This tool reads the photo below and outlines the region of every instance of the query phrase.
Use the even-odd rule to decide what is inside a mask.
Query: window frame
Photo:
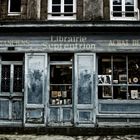
[[[64,5],[64,0],[60,0],[61,2],[60,7],[61,5],[60,9],[60,13],[55,12],[57,13],[55,14],[60,14],[60,16],[55,16],[51,15],[56,13],[52,12],[52,8],[53,4],[52,5],[52,0],[48,0],[48,20],[76,20],[76,0],[73,0],[73,12],[71,12],[69,13],[73,15],[71,16],[64,16],[65,13],[68,13],[66,12],[64,12],[64,8],[65,4]],[[72,5],[71,3],[70,5]]]
[[[126,3],[125,5],[125,0],[122,0],[122,5],[121,3],[122,11],[121,9],[122,16],[115,16],[117,17],[113,16],[113,11],[114,13],[113,8],[113,0],[110,0],[110,20],[139,20],[139,16],[138,1],[136,0],[134,0],[134,16],[133,17],[129,17],[125,16],[125,12],[126,13],[125,9]]]
[[[114,79],[115,77],[114,69],[115,63],[114,59],[115,60],[116,59],[115,56],[117,54],[112,54],[107,57],[107,55],[99,55],[97,59],[98,59],[98,65],[97,70],[98,74],[97,76],[98,94],[98,100],[102,100],[107,101],[108,99],[112,101],[116,101],[115,100],[120,102],[121,101],[128,101],[132,102],[135,101],[140,102],[140,92],[139,93],[140,87],[140,81],[132,82],[129,81],[133,79],[137,76],[135,76],[131,77],[131,73],[132,74],[129,68],[130,65],[128,64],[133,60],[133,62],[136,58],[138,60],[139,57],[137,56],[133,59],[132,59],[133,55],[126,54],[122,55],[122,54],[119,56],[124,56],[125,60],[125,69],[124,69],[126,73],[124,74],[121,74],[120,72],[118,79]],[[100,72],[98,71],[102,68],[98,66],[102,64],[99,64],[99,57],[103,58],[101,59],[106,59],[106,60],[110,58],[110,69],[111,70],[110,74],[108,73],[104,73],[100,71]],[[117,88],[119,89],[118,93],[121,92],[125,92],[126,96],[126,98],[117,98],[113,95],[115,95],[114,89]],[[99,83],[99,80],[100,76],[108,76],[106,75],[110,75],[110,82],[108,83],[102,82],[104,83]],[[103,88],[105,87],[110,87],[111,91],[111,93],[109,95],[105,96],[103,96],[104,94]],[[133,93],[134,95],[137,94],[139,97],[137,98],[133,98],[132,95],[131,91],[135,92],[136,91],[138,93]],[[125,82],[123,78],[124,78],[124,75],[126,76],[126,80]],[[123,87],[127,88],[122,90],[126,90],[125,91],[121,91]],[[102,92],[101,94],[101,90],[98,89],[101,88],[102,88]],[[123,77],[121,79],[120,79],[120,75]],[[120,83],[120,80],[122,81]],[[99,96],[100,93],[101,96]],[[109,62],[109,61],[105,61],[108,62]]]
[[[11,5],[11,0],[8,0],[8,16],[19,16],[21,13],[21,4],[20,7],[20,11],[18,12],[11,12],[11,7],[10,9]]]

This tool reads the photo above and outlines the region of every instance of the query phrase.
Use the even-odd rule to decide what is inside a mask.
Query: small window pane
[[[117,99],[127,99],[127,86],[123,85],[121,86],[114,86],[113,89],[113,93],[114,97],[112,98]]]
[[[65,6],[64,8],[64,12],[73,12],[73,6]]]
[[[53,122],[58,122],[59,120],[59,112],[58,108],[51,108],[50,111],[50,121]]]
[[[125,4],[128,5],[134,5],[134,0],[125,0]]]
[[[90,118],[91,112],[86,112],[82,111],[80,112],[79,113],[79,121],[90,121]]]
[[[122,7],[120,6],[113,6],[113,11],[122,11]]]
[[[2,65],[2,75],[1,88],[2,92],[10,92],[10,65]]]
[[[10,12],[20,12],[21,2],[21,0],[10,0]]]
[[[61,4],[61,0],[52,0],[52,4]]]
[[[22,112],[22,108],[23,110],[22,105],[22,101],[13,101],[12,104],[12,119],[15,120],[21,120],[22,118],[22,114],[23,116]]]
[[[126,6],[125,9],[127,11],[134,11],[134,7],[132,6]]]
[[[113,15],[115,17],[122,17],[122,13],[121,12],[117,13],[114,12]]]
[[[73,0],[65,0],[64,3],[67,4],[73,4]]]
[[[22,82],[23,84],[22,75],[22,65],[15,65],[14,68],[14,81],[13,85],[14,83],[13,87],[13,91],[16,92],[22,92]]]
[[[120,0],[113,0],[113,5],[121,5],[122,1]]]
[[[9,101],[7,100],[0,100],[0,119],[8,119],[9,117]]]
[[[61,9],[60,8],[62,7],[58,6],[52,6],[52,12],[61,12]]]

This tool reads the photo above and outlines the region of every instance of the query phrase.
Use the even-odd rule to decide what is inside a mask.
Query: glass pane
[[[51,65],[50,69],[51,73],[50,82],[52,84],[72,84],[72,65]]]
[[[112,74],[111,63],[111,57],[99,57],[98,62],[98,75],[111,75]]]
[[[15,101],[15,99],[12,103],[12,119],[15,120],[21,120],[23,115],[22,112],[23,112],[22,108],[23,110],[22,105],[23,104],[22,101]]]
[[[64,0],[64,4],[73,4],[73,0]]]
[[[114,86],[113,89],[113,98],[116,99],[127,99],[127,86],[123,85],[121,86]]]
[[[134,5],[134,0],[125,0],[125,5]]]
[[[65,6],[64,8],[64,12],[73,12],[73,6]]]
[[[21,2],[21,0],[10,0],[10,12],[20,12]]]
[[[128,59],[128,80],[129,84],[140,84],[140,57],[138,56],[130,56]]]
[[[61,7],[59,6],[52,6],[52,12],[61,12]]]
[[[10,92],[10,65],[2,65],[2,76],[1,87],[1,91],[4,92]]]
[[[128,11],[134,11],[134,7],[132,6],[125,6],[125,10]]]
[[[56,54],[51,54],[50,57],[50,61],[71,61],[72,63],[73,58],[73,54],[67,54],[69,53],[65,54],[58,53]],[[64,37],[62,36],[57,37],[59,36],[54,36],[53,35],[52,40],[60,42],[58,41],[60,41],[64,42],[65,40],[64,39],[65,35]]]
[[[120,6],[113,6],[113,10],[114,12],[117,11],[122,11],[122,7]]]
[[[113,0],[113,5],[121,5],[122,4],[122,0]]]
[[[42,104],[43,100],[43,91],[44,75],[44,56],[31,56],[33,57],[29,57],[28,64],[28,81],[27,79],[28,85],[28,103],[33,104]]]
[[[26,122],[33,123],[43,123],[43,109],[28,109],[27,111],[26,118]]]
[[[63,121],[71,121],[72,118],[71,113],[71,109],[63,109]]]
[[[22,66],[20,65],[14,65],[14,77],[13,90],[15,92],[22,92],[22,85],[23,87],[22,83],[23,85],[22,73],[23,69],[22,71]]]
[[[50,121],[54,122],[58,122],[59,121],[59,117],[58,108],[50,108]]]
[[[51,85],[50,88],[50,104],[55,105],[63,105],[61,104],[67,105],[72,104],[72,85]]]
[[[86,112],[80,111],[79,114],[79,121],[90,121],[90,118],[91,112]]]
[[[127,82],[126,67],[126,57],[121,55],[122,56],[114,56],[113,59],[113,82],[114,80],[119,82],[116,83],[118,84],[126,84]]]
[[[89,104],[91,103],[92,87],[92,62],[93,64],[92,55],[91,57],[89,56],[79,56],[78,59],[78,68],[79,66],[78,71],[78,104]]]
[[[0,119],[9,119],[9,101],[7,100],[0,100]]]
[[[113,11],[113,16],[116,17],[122,17],[122,12],[116,12],[118,13],[114,12]]]
[[[52,4],[61,4],[61,0],[52,0]]]

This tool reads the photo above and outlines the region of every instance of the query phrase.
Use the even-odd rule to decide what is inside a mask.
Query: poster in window
[[[111,75],[98,75],[98,84],[111,84]]]
[[[138,90],[131,90],[131,99],[138,99],[139,98],[138,94]]]

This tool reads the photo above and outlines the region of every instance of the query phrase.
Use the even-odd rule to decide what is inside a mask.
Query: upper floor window
[[[72,20],[76,19],[76,0],[48,0],[48,19],[51,20]]]
[[[9,0],[8,3],[8,15],[19,15],[21,11],[21,0]]]
[[[110,0],[110,19],[113,20],[138,20],[139,16],[139,12],[138,7],[137,0]]]

